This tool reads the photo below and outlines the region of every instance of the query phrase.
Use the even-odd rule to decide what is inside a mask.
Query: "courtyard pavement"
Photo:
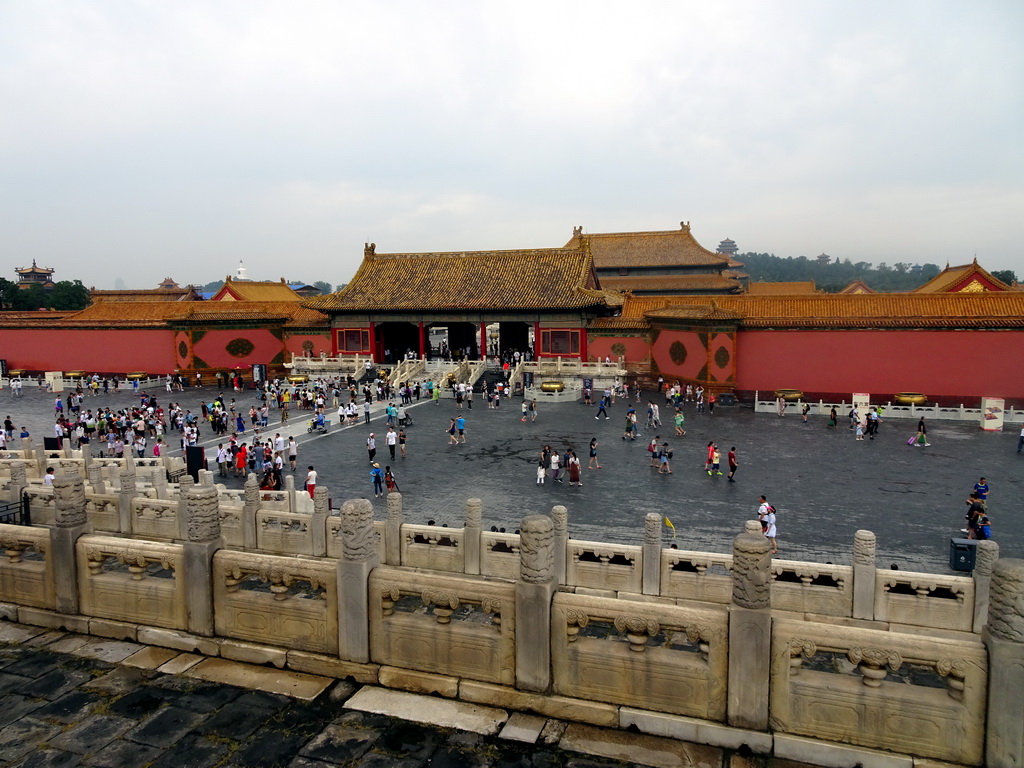
[[[838,429],[828,430],[821,416],[804,425],[798,415],[755,414],[748,406],[718,407],[714,414],[700,414],[686,404],[686,437],[677,438],[671,425],[644,429],[646,405],[635,403],[642,423],[638,440],[622,440],[626,404],[620,399],[609,410],[610,419],[594,419],[597,409],[577,403],[540,404],[536,422],[521,422],[520,399],[506,400],[494,411],[477,397],[472,408],[458,412],[454,400],[416,403],[410,411],[415,423],[408,430],[407,458],[389,459],[381,404],[375,404],[371,423],[339,428],[334,415],[328,435],[307,434],[308,413],[294,413],[283,429],[274,410],[266,434],[296,435],[300,446],[296,486],[303,485],[307,465],[314,464],[337,509],[348,498],[369,496],[382,520],[386,500],[373,498],[365,442],[370,432],[376,433],[378,463],[392,466],[403,496],[406,521],[461,527],[467,498],[482,498],[484,526],[517,530],[524,515],[548,512],[555,503],[567,506],[572,538],[641,544],[644,516],[651,511],[670,518],[676,532],[664,526],[664,542],[681,548],[727,553],[744,520],[753,518],[762,492],[778,510],[779,558],[850,563],[854,531],[863,527],[877,533],[880,567],[894,563],[904,570],[948,572],[949,541],[964,526],[965,499],[983,474],[991,486],[988,509],[1002,557],[1024,557],[1024,529],[1014,523],[1024,500],[1024,457],[1016,452],[1018,427],[991,434],[970,423],[936,422],[929,424],[930,447],[907,446],[917,422],[903,419],[885,419],[877,439],[857,442],[842,420]],[[601,470],[583,470],[583,488],[561,483],[536,484],[537,459],[544,443],[559,451],[572,446],[585,466],[592,437],[598,438]],[[16,400],[7,389],[0,393],[0,413],[29,428],[36,440],[52,433],[53,395],[32,390]],[[723,473],[728,449],[735,445],[740,466],[734,483],[703,471],[707,442],[714,440],[722,453]],[[673,449],[672,475],[659,475],[648,466],[647,442],[656,432]],[[207,388],[168,395],[161,390],[151,390],[163,405],[173,400],[198,413],[202,396],[211,399],[217,391]],[[137,401],[130,392],[86,398],[85,406],[122,407]],[[462,414],[466,419],[466,443],[448,446],[448,419]],[[240,412],[255,401],[254,391],[224,394],[237,400]],[[200,435],[212,462],[217,442],[208,431]],[[216,480],[240,488],[241,477]],[[663,420],[670,410],[659,400]]]

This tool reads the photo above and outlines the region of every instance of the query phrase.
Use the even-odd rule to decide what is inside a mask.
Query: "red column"
[[[534,360],[538,359],[541,353],[541,341],[540,326],[539,322],[534,322]]]
[[[481,360],[486,360],[488,351],[487,342],[487,338],[486,323],[481,321],[480,326],[480,341],[479,354]]]
[[[422,358],[425,356],[425,328],[422,320],[419,324],[419,357]]]
[[[579,349],[581,362],[587,362],[587,331],[585,327],[580,327],[580,340]]]
[[[370,347],[370,355],[374,358],[375,362],[379,362],[380,358],[377,352],[377,343],[375,321],[370,321],[369,325]]]
[[[338,329],[332,327],[331,332],[332,357],[337,357],[339,353],[338,338]]]

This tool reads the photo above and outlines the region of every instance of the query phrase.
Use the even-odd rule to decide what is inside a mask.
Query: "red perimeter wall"
[[[121,373],[140,371],[155,373],[168,373],[176,368],[173,347],[173,331],[160,329],[150,330],[5,329],[0,332],[0,358],[8,359],[8,369],[75,371]]]
[[[933,398],[975,407],[980,396],[1000,397],[1016,401],[1024,400],[1024,376],[1020,370],[1024,355],[1024,331],[882,330],[741,330],[737,335],[737,390],[769,392],[777,388],[798,388],[811,395],[848,395],[857,391],[883,396],[905,391],[922,392]]]

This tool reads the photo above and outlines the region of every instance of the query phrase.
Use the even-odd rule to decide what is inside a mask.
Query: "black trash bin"
[[[958,571],[971,572],[975,569],[977,540],[961,538],[951,538],[950,543],[949,565],[951,569]]]

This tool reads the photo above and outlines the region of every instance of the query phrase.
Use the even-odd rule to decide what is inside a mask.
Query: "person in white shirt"
[[[306,480],[306,489],[312,499],[314,496],[317,479],[317,473],[312,465],[309,465]]]
[[[44,486],[52,486],[53,484],[55,471],[53,467],[49,467],[46,471],[44,478]]]
[[[219,444],[216,459],[218,466],[219,476],[224,477],[228,476],[227,470],[230,453],[224,446],[223,444]]]

